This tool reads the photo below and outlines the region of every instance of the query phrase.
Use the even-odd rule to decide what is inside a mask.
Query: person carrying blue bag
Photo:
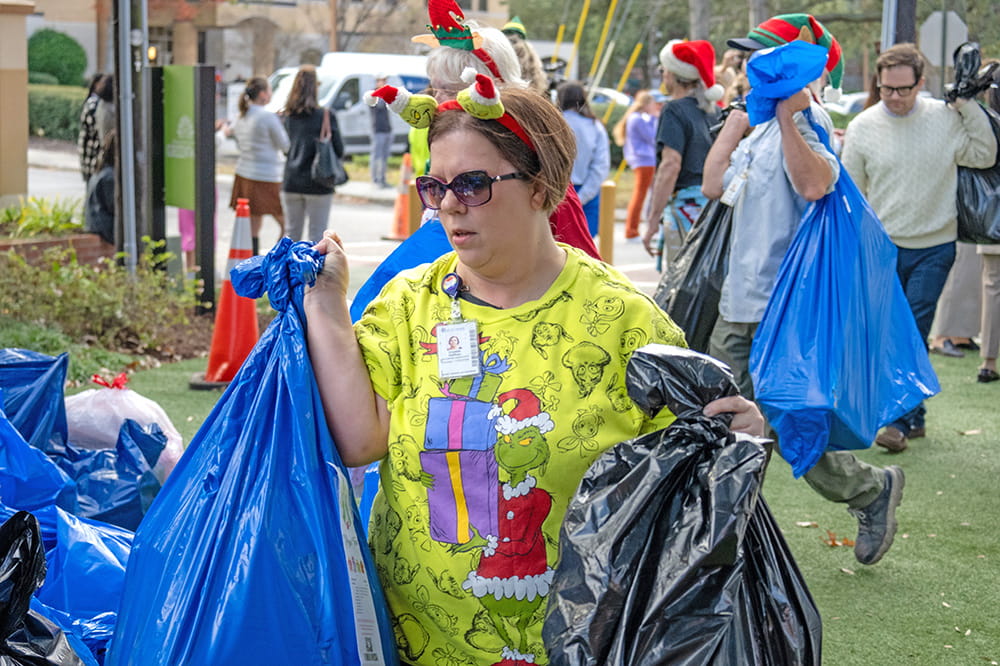
[[[349,479],[327,425],[306,346],[303,291],[321,269],[324,260],[305,242],[294,243],[286,236],[268,254],[243,261],[232,270],[233,287],[243,297],[258,298],[266,292],[278,313],[187,449],[137,530],[126,573],[118,623],[106,665],[150,664],[398,664],[389,617],[360,522]]]
[[[751,128],[749,113],[732,110],[707,157],[703,177],[703,194],[733,206],[732,234],[727,276],[722,289],[718,319],[710,341],[710,354],[730,364],[744,397],[754,397],[754,383],[750,373],[751,348],[771,297],[781,265],[808,207],[834,190],[841,171],[835,155],[822,141],[803,112],[809,110],[827,133],[832,132],[832,121],[807,86],[827,71],[832,89],[839,89],[843,68],[839,44],[822,24],[809,14],[785,14],[769,19],[750,31],[746,37],[728,40],[729,47],[756,52],[801,40],[818,46],[826,52],[817,70],[794,56],[782,60],[782,65],[791,71],[773,73],[774,84],[785,89],[781,93],[747,98],[748,110],[767,120]],[[879,468],[861,461],[849,451],[825,450],[804,475],[808,484],[826,499],[846,504],[859,523],[854,556],[863,564],[877,563],[891,546],[897,529],[895,511],[901,500],[905,476],[899,467]],[[765,56],[761,53],[752,53],[751,58]]]

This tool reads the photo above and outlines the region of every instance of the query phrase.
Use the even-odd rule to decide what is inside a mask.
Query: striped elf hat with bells
[[[830,31],[825,28],[816,18],[809,14],[797,13],[780,15],[770,18],[748,32],[746,38],[729,39],[727,43],[730,47],[751,51],[784,45],[796,40],[800,40],[826,47],[828,55],[825,69],[828,75],[829,84],[824,90],[824,100],[832,102],[840,99],[844,67],[841,47]]]

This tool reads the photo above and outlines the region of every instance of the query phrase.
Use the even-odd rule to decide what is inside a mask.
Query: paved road
[[[377,188],[370,183],[352,181],[338,190],[330,216],[330,228],[336,230],[343,239],[351,261],[352,275],[352,293],[370,273],[399,243],[381,239],[391,230],[395,190]],[[84,184],[78,172],[75,153],[31,148],[29,152],[29,196],[84,199]],[[658,275],[640,243],[626,242],[623,235],[623,224],[620,218],[615,227],[614,264],[644,291],[651,294],[656,286]],[[219,209],[217,216],[217,245],[216,258],[217,280],[221,283],[221,272],[226,265],[234,218],[228,204],[231,192],[232,176],[220,173],[217,178]],[[278,226],[272,219],[266,216],[261,234],[261,247],[268,247],[278,240]],[[178,236],[176,208],[167,207],[167,236]],[[623,217],[625,211],[619,211],[619,218]]]

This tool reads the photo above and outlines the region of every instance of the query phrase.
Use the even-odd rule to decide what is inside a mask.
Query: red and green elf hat
[[[828,74],[829,84],[823,96],[829,101],[834,101],[839,98],[844,67],[841,48],[834,36],[812,15],[801,13],[780,15],[770,18],[748,32],[747,38],[736,38],[728,40],[727,44],[733,48],[751,51],[783,45],[799,39],[825,47],[828,51],[828,57],[825,69]]]

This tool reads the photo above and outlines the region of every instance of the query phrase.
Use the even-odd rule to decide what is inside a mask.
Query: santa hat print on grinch
[[[688,81],[699,81],[705,88],[705,98],[713,102],[721,99],[724,91],[722,87],[715,83],[715,52],[711,43],[704,40],[687,41],[683,40],[671,40],[660,51],[659,58],[662,67],[676,76],[679,80]]]

